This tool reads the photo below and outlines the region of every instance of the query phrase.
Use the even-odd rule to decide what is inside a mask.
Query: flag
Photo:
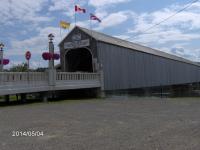
[[[62,27],[64,29],[69,29],[70,27],[70,23],[64,21],[60,21],[60,27]]]
[[[75,12],[77,12],[86,13],[86,9],[79,7],[81,6],[75,5]]]
[[[101,22],[101,20],[96,16],[91,13],[90,15],[90,19],[93,20],[98,20],[96,21]]]

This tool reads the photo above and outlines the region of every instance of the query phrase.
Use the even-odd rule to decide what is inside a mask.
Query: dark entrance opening
[[[93,72],[92,57],[92,55],[88,49],[84,48],[81,48],[77,49],[71,50],[67,52],[65,57],[66,63],[66,71],[69,72]]]

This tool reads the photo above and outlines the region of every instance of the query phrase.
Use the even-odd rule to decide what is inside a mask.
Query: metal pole
[[[53,37],[55,37],[51,34],[49,34],[49,52],[52,56],[54,54],[54,50]],[[54,69],[54,59],[53,58],[49,60],[49,69]]]
[[[0,62],[1,60],[0,68],[0,72],[3,72],[3,50],[4,44],[2,43],[0,43]]]
[[[28,78],[28,84],[30,80],[29,69],[29,60],[27,60],[27,66]]]
[[[49,84],[50,86],[54,86],[55,85],[56,75],[56,70],[54,68],[54,57],[53,59],[54,51],[54,46],[53,41],[54,35],[53,34],[49,34],[48,38],[49,36],[49,52],[52,56],[50,60],[49,61],[49,66],[48,70],[49,74]]]
[[[74,15],[75,27],[76,25],[76,19],[77,21],[75,8],[76,6],[76,1],[74,0]]]
[[[2,73],[3,69],[3,50],[1,48],[0,53],[0,61],[1,59],[0,70]]]

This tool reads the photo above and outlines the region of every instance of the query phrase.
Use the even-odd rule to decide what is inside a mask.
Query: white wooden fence
[[[47,73],[43,72],[0,72],[0,85],[5,84],[9,82],[15,83],[17,82],[21,83],[30,81],[31,82],[37,82],[44,81],[48,79]]]
[[[57,72],[56,76],[56,80],[58,81],[63,80],[99,80],[100,78],[100,74],[98,73],[77,73],[61,72]]]
[[[84,88],[92,88],[101,87],[102,78],[100,73],[79,73],[60,72],[56,72],[55,76],[52,77],[50,73],[48,72],[0,72],[0,95],[23,93],[38,92],[42,91],[61,90],[73,89]],[[53,81],[55,81],[53,85],[51,84],[53,79]]]

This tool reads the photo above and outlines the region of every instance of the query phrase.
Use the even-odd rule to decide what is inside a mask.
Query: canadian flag
[[[77,12],[86,13],[86,9],[82,8],[77,5],[75,5],[75,12]]]
[[[101,22],[101,20],[96,16],[91,13],[90,15],[90,19],[93,20],[98,20],[96,21]]]

